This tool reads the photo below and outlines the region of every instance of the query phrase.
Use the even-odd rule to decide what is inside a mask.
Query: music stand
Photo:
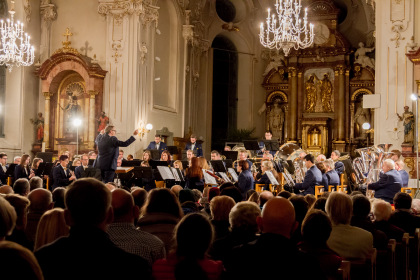
[[[155,161],[149,161],[149,165],[154,169],[157,169],[158,166],[166,166],[166,167],[168,166],[168,162],[164,161],[157,161],[153,160]]]
[[[155,160],[159,160],[160,158],[160,151],[158,150],[148,150],[151,154],[151,159]]]
[[[181,157],[183,161],[187,161],[187,150],[182,150],[182,157]]]
[[[37,158],[41,158],[44,162],[52,162],[53,154],[53,152],[38,152],[35,157]]]
[[[259,144],[257,140],[243,140],[244,146],[246,150],[251,150],[255,151],[260,150],[260,148]]]
[[[43,172],[46,165],[46,162],[40,162],[38,166],[38,168],[35,173],[36,176],[41,177]]]
[[[51,162],[47,162],[44,168],[42,175],[46,175],[52,177],[52,172],[51,172],[54,166],[55,165]]]
[[[227,168],[234,166],[233,165],[233,160],[231,159],[228,159],[224,160],[226,167]]]
[[[91,178],[95,178],[99,180],[100,181],[102,180],[101,175],[101,170],[99,168],[89,167],[82,172],[81,178],[86,178],[90,177]]]
[[[182,165],[184,170],[188,168],[189,163],[188,160],[182,160],[181,163],[182,161]]]
[[[210,162],[212,167],[213,167],[214,172],[227,172],[225,165],[224,165],[222,160],[211,160]]]
[[[7,179],[8,176],[9,177],[14,177],[14,173],[15,167],[18,165],[13,163],[11,165],[10,163],[8,168],[9,169],[7,169],[5,174]]]
[[[94,161],[96,160],[94,159],[89,159],[88,164],[88,166],[93,166]]]
[[[279,142],[276,140],[263,140],[264,144],[266,150],[273,151],[278,151],[279,149]]]
[[[222,154],[227,158],[225,159],[229,159],[233,161],[236,161],[238,157],[238,151],[223,151]]]
[[[167,148],[168,152],[172,155],[178,154],[178,147],[176,146],[167,146]]]
[[[139,178],[146,179],[153,179],[153,171],[151,167],[135,166],[133,170],[132,171],[134,175],[133,177],[137,179],[141,179]]]
[[[126,161],[122,161],[121,166],[122,167],[130,167],[141,166],[141,162],[143,161],[139,160],[134,160],[130,161],[124,160]]]

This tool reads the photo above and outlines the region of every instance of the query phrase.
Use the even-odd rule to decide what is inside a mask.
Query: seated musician
[[[243,149],[239,151],[238,156],[239,157],[238,161],[243,160],[247,161],[248,163],[249,169],[251,169],[252,163],[248,158],[248,154],[247,150]],[[239,162],[236,162],[234,168],[236,169],[237,167],[237,163]]]
[[[268,160],[262,160],[261,163],[261,176],[257,181],[256,179],[255,184],[265,184],[263,190],[270,190],[269,188],[269,184],[271,184],[271,182],[268,177],[266,173],[266,171],[271,171],[278,182],[280,181],[279,175],[278,174],[276,170],[274,169],[273,162],[272,162]]]
[[[149,167],[149,161],[153,160],[151,158],[151,152],[149,150],[145,150],[143,154],[142,160],[142,164],[143,162],[148,164]]]
[[[2,152],[1,154],[0,152],[0,185],[6,185],[7,183],[6,170],[7,172],[8,167],[7,162],[7,158],[8,160],[7,154]]]
[[[408,185],[409,178],[409,174],[404,169],[405,164],[404,163],[402,160],[399,160],[395,161],[395,169],[400,173],[403,184],[403,187],[407,187]]]
[[[332,159],[328,159],[323,162],[326,169],[325,177],[327,178],[327,186],[324,185],[326,189],[324,190],[328,190],[328,186],[330,186],[330,185],[335,187],[339,185],[340,185],[340,179],[335,169],[335,165],[333,160]]]
[[[312,154],[308,154],[304,156],[305,164],[305,165],[307,169],[304,179],[302,183],[296,183],[295,186],[295,190],[299,190],[298,194],[304,195],[309,194],[315,194],[315,186],[317,185],[321,185],[322,181],[322,174],[320,170],[315,166],[314,161],[314,157]]]
[[[162,150],[160,161],[164,161],[168,163],[168,166],[171,166],[172,162],[170,153],[168,152],[170,151],[165,150],[163,152]]]
[[[188,165],[189,166],[191,166],[191,160],[194,156],[195,158],[195,156],[192,150],[187,150],[186,155],[187,155]]]
[[[377,198],[382,199],[392,204],[394,203],[394,195],[401,191],[401,188],[403,184],[401,176],[395,168],[395,162],[391,159],[387,159],[383,161],[382,169],[383,173],[380,173],[378,181],[373,183],[368,184],[368,189],[375,191],[374,197]]]
[[[262,153],[268,152],[269,153],[274,157],[274,156],[276,152],[276,151],[265,150],[265,146],[264,141],[260,141],[259,144],[260,148]],[[264,138],[264,140],[271,140],[269,141],[273,140],[272,137],[273,136],[271,131],[269,130],[268,129],[265,133]]]
[[[89,157],[88,154],[83,154],[81,157],[81,165],[75,168],[75,172],[74,172],[77,179],[79,179],[81,178],[83,173],[85,169],[89,167],[88,165],[89,161]]]
[[[147,148],[147,150],[158,150],[160,154],[165,150],[167,150],[167,144],[161,141],[162,140],[160,135],[155,135],[155,141],[150,142]]]
[[[196,157],[202,157],[203,155],[202,145],[199,143],[197,143],[197,138],[195,134],[191,134],[190,139],[190,143],[187,143],[185,149],[186,150],[192,150]]]
[[[199,158],[195,157],[191,157],[191,164],[186,171],[185,181],[185,188],[190,189],[197,189],[201,191],[201,193],[204,189],[204,177],[202,169],[202,166],[200,166],[200,162]]]
[[[51,188],[52,192],[56,187],[65,187],[69,185],[75,180],[76,180],[76,176],[67,168],[68,162],[69,164],[69,159],[67,155],[62,155],[58,158],[60,163],[55,167],[54,167],[52,172],[53,174],[53,184]]]
[[[331,154],[331,158],[335,163],[335,169],[339,177],[340,177],[340,175],[344,173],[344,164],[340,161],[338,160],[341,154],[338,150],[334,150]]]
[[[238,178],[238,182],[236,183],[235,184],[241,192],[242,198],[244,200],[246,199],[246,195],[248,191],[254,187],[254,180],[250,170],[249,171],[250,167],[246,160],[239,160],[237,166],[237,171],[239,174]]]
[[[14,174],[14,181],[21,178],[25,178],[29,180],[31,178],[35,176],[35,173],[31,170],[30,165],[30,157],[28,154],[24,154],[21,158],[21,160],[20,164],[15,167]]]
[[[173,162],[173,167],[180,170],[183,176],[184,175],[185,177],[185,174],[182,163],[180,160],[177,160]]]

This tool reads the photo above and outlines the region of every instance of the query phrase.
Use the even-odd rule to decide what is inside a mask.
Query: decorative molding
[[[24,6],[24,10],[26,15],[26,21],[28,24],[31,20],[31,18],[32,8],[30,4],[30,0],[25,0]]]
[[[40,12],[42,20],[47,24],[45,25],[49,28],[51,26],[51,22],[55,20],[57,17],[56,6],[53,4],[48,3],[48,4],[43,5],[41,4],[40,8]]]
[[[395,33],[394,37],[390,39],[392,40],[390,41],[394,41],[396,42],[396,46],[394,47],[398,48],[400,45],[400,40],[405,40],[405,38],[404,36],[403,38],[401,33],[407,30],[408,26],[408,23],[405,28],[403,24],[395,24],[391,27],[391,31]]]
[[[140,46],[140,42],[139,45],[140,58],[141,64],[144,64],[146,57],[146,55],[148,51],[147,46],[145,42],[142,42]]]

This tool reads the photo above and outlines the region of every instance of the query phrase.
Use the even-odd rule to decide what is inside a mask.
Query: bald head
[[[36,212],[43,213],[48,210],[53,208],[53,204],[52,195],[50,191],[47,190],[42,188],[37,188],[39,189],[35,189],[29,193],[28,198],[30,201],[29,211],[32,212]]]
[[[290,201],[284,198],[280,197],[274,197],[266,202],[262,211],[262,216],[257,218],[258,224],[263,233],[270,233],[279,234],[284,236],[290,238],[291,233],[296,229],[295,214],[294,208]]]
[[[0,194],[13,194],[14,192],[12,187],[8,185],[2,185],[4,186],[0,186]]]
[[[135,219],[133,212],[133,208],[137,208],[137,214],[138,212],[138,207],[135,207],[134,202],[134,200],[131,194],[127,191],[123,189],[116,189],[111,193],[112,195],[112,200],[111,204],[114,211],[114,222],[134,222],[134,217]]]
[[[269,191],[265,190],[260,193],[259,199],[260,203],[260,207],[263,207],[266,202],[270,199],[274,197],[273,193]]]
[[[178,185],[175,185],[171,187],[171,191],[174,193],[175,193],[176,196],[179,196],[179,192],[183,189],[182,186]]]

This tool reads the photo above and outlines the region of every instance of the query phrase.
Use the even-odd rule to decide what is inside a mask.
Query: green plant
[[[234,142],[239,142],[243,140],[252,140],[257,138],[252,136],[256,129],[255,127],[251,129],[232,129],[228,131],[227,141]]]

